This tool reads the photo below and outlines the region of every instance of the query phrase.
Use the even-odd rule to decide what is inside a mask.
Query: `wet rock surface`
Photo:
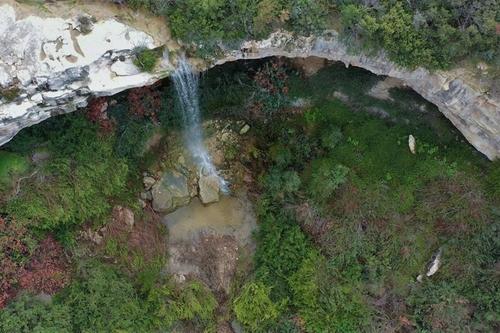
[[[198,182],[199,192],[199,197],[202,203],[207,204],[219,201],[219,179],[216,175],[213,174],[209,175],[201,175]]]
[[[191,198],[189,190],[186,176],[177,171],[169,170],[164,173],[162,177],[153,187],[151,191],[152,197],[152,205],[154,210],[158,212],[170,212],[181,206],[188,204]]]

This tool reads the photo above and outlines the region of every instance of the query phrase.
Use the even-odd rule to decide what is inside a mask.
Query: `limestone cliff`
[[[85,106],[90,96],[112,95],[129,88],[147,85],[168,76],[172,69],[168,56],[169,52],[179,46],[168,38],[168,29],[159,34],[148,26],[139,26],[113,18],[100,17],[97,21],[87,14],[75,14],[69,18],[62,18],[30,16],[19,18],[19,9],[7,4],[0,7],[0,96],[5,96],[0,101],[0,145],[6,143],[20,130],[57,114],[69,112]],[[221,57],[210,63],[201,63],[201,69],[239,59],[254,59],[272,56],[301,57],[316,56],[363,68],[377,74],[398,78],[425,98],[436,105],[441,111],[463,134],[467,140],[490,159],[500,158],[500,96],[486,95],[472,77],[465,78],[462,70],[430,72],[424,69],[406,70],[395,65],[382,54],[377,56],[355,55],[340,41],[336,33],[332,31],[320,37],[297,37],[285,32],[276,32],[266,40],[244,42],[239,49],[227,49]],[[152,48],[165,45],[164,55],[153,74],[141,73],[133,64],[132,60],[135,49],[139,47]],[[12,92],[7,99],[5,92]]]

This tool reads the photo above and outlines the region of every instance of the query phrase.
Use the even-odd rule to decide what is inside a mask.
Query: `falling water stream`
[[[186,59],[183,57],[178,60],[178,65],[172,77],[177,94],[182,116],[184,127],[185,140],[187,147],[199,169],[198,172],[206,176],[211,175],[216,175],[219,180],[219,185],[222,192],[228,192],[228,186],[226,182],[218,173],[203,142],[203,130],[201,124],[198,89],[199,85],[199,74],[195,73]]]

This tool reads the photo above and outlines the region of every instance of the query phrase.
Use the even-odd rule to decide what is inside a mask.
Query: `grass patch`
[[[25,172],[29,169],[29,164],[26,158],[18,154],[6,151],[0,151],[0,189],[12,183],[14,177],[21,174]]]

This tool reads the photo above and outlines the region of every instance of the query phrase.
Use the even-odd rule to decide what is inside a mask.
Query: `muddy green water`
[[[203,233],[214,233],[224,235],[233,235],[240,243],[245,244],[251,240],[251,234],[256,225],[256,218],[251,204],[245,196],[240,197],[222,196],[220,201],[209,205],[203,205],[198,198],[194,198],[188,205],[180,208],[164,217],[163,222],[169,229],[169,241],[189,241]]]

